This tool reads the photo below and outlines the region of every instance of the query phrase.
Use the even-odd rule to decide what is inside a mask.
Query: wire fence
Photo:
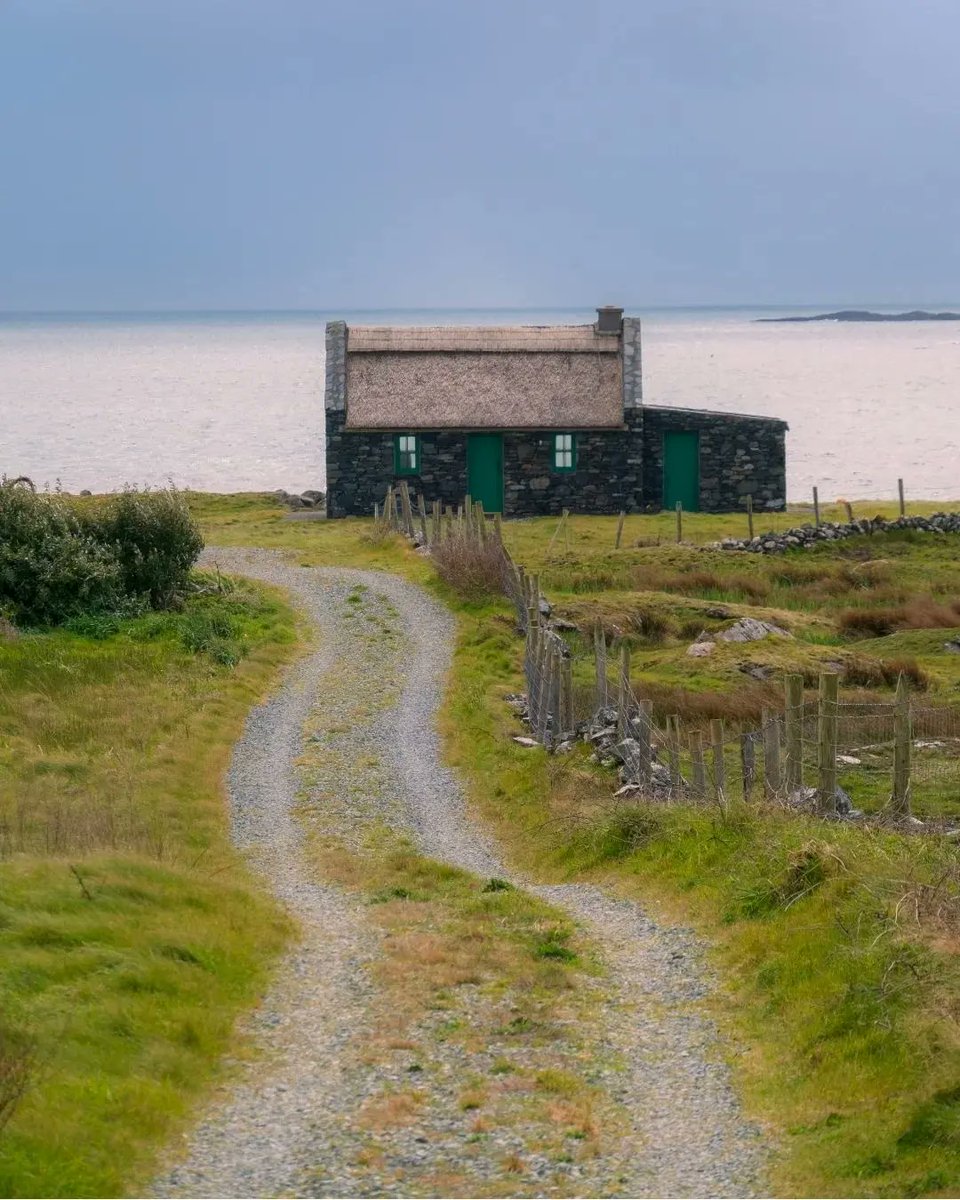
[[[832,818],[877,813],[904,825],[953,828],[960,817],[960,710],[918,704],[901,676],[894,700],[841,700],[837,674],[821,674],[816,699],[806,695],[801,675],[786,676],[782,706],[764,711],[758,726],[729,728],[720,718],[685,728],[678,714],[654,713],[654,704],[632,672],[630,644],[608,645],[599,623],[589,636],[550,620],[551,609],[541,591],[539,576],[514,563],[502,541],[499,515],[490,523],[479,504],[468,499],[456,509],[427,508],[421,496],[415,509],[404,483],[389,491],[379,518],[430,549],[453,537],[497,547],[500,585],[515,608],[518,627],[525,640],[523,665],[526,693],[516,704],[533,740],[554,752],[568,751],[576,741],[588,741],[598,762],[619,772],[619,795],[639,794],[661,800],[703,801],[724,806],[732,800],[763,801]]]

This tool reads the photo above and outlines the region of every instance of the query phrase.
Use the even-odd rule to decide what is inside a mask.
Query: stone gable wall
[[[755,509],[782,510],[786,503],[785,438],[787,427],[784,422],[774,419],[673,408],[645,408],[643,471],[644,481],[644,505],[649,508],[661,509],[663,496],[663,434],[668,431],[698,431],[700,435],[700,506],[702,511],[743,511],[746,495],[752,495]]]

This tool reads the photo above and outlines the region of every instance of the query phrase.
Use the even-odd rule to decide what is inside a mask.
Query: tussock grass
[[[223,595],[196,595],[182,611],[21,637],[0,645],[0,1008],[11,1036],[30,1042],[35,1066],[22,1100],[0,1139],[0,1192],[7,1196],[112,1196],[133,1192],[148,1177],[156,1150],[185,1121],[199,1092],[208,1085],[229,1042],[235,1016],[253,1003],[288,932],[286,920],[253,883],[230,844],[221,783],[231,748],[250,706],[262,696],[293,649],[293,615],[271,593],[243,586]],[[204,641],[191,643],[199,622],[236,649],[236,665],[229,665]]]

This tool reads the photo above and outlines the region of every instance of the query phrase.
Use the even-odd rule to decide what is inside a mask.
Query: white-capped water
[[[69,489],[111,490],[125,483],[163,483],[216,491],[323,488],[324,321],[333,314],[172,315],[159,317],[0,317],[0,471]],[[960,322],[892,324],[755,324],[756,313],[706,310],[651,313],[644,320],[644,382],[646,403],[783,416],[788,422],[788,493],[791,499],[805,499],[815,483],[825,499],[892,497],[902,475],[912,496],[943,500],[960,495],[956,466],[960,434]],[[364,323],[528,323],[589,321],[591,311],[560,313],[423,312],[342,314]]]

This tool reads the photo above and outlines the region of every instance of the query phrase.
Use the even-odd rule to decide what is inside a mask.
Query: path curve
[[[301,925],[302,937],[251,1025],[254,1037],[268,1060],[250,1066],[188,1138],[186,1160],[155,1182],[154,1195],[357,1195],[337,1182],[336,1157],[343,1152],[342,1113],[351,1101],[340,1067],[342,1047],[362,1028],[372,991],[367,966],[377,952],[376,937],[365,922],[359,900],[315,881],[305,865],[301,827],[294,814],[300,785],[296,764],[313,698],[337,663],[344,636],[344,602],[350,589],[366,589],[396,612],[404,637],[398,700],[376,731],[377,745],[392,762],[397,820],[405,823],[423,853],[481,875],[508,878],[567,911],[597,944],[608,975],[595,1020],[621,1067],[604,1083],[630,1116],[631,1130],[623,1151],[630,1172],[610,1194],[638,1196],[748,1196],[762,1194],[766,1149],[758,1130],[744,1119],[718,1051],[717,1032],[698,1004],[710,988],[698,942],[688,930],[658,925],[636,903],[611,897],[592,884],[536,885],[512,872],[467,807],[457,774],[443,765],[435,719],[451,659],[456,624],[450,612],[414,584],[383,572],[293,566],[277,552],[209,549],[205,558],[226,570],[286,588],[318,629],[318,647],[292,669],[278,695],[252,713],[234,756],[229,778],[233,835]],[[404,1194],[385,1187],[379,1195]]]

